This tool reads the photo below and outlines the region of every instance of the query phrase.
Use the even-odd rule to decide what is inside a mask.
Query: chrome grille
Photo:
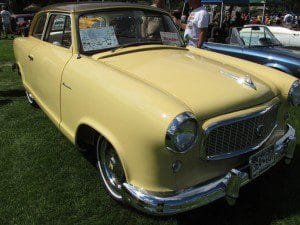
[[[274,129],[276,125],[277,116],[278,112],[278,106],[276,105],[259,112],[241,118],[225,121],[212,127],[207,130],[206,137],[204,143],[204,147],[206,154],[207,159],[214,160],[227,158],[235,156],[256,149],[262,145],[270,135]]]

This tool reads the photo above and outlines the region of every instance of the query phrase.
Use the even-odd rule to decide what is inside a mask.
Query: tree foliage
[[[10,9],[15,12],[22,12],[22,9],[31,4],[36,4],[40,6],[43,6],[56,3],[65,2],[73,2],[76,0],[0,0],[0,2],[6,2]],[[281,7],[287,11],[292,11],[296,13],[300,13],[300,1],[298,0],[297,1],[293,0],[282,0],[282,2]],[[267,0],[267,3],[268,1],[271,7],[272,5],[272,0]],[[181,0],[173,0],[175,1],[170,1],[174,3],[179,1]],[[127,1],[125,0],[119,0],[120,1]],[[82,1],[87,1],[85,0],[79,0]],[[276,6],[277,7],[278,7],[277,3]],[[117,0],[115,0],[115,1],[119,1]],[[148,1],[151,2],[151,0]]]

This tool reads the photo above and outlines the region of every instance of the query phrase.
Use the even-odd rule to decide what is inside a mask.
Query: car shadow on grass
[[[300,213],[300,163],[296,163],[300,161],[300,145],[298,144],[296,148],[295,158],[293,162],[290,166],[286,166],[281,162],[265,174],[256,180],[242,188],[240,193],[240,197],[237,201],[236,205],[230,206],[226,203],[224,199],[219,200],[214,203],[192,211],[180,214],[176,217],[179,225],[194,225],[192,224],[203,225],[268,225],[277,220],[284,219],[294,214]]]
[[[20,97],[25,96],[25,93],[23,89],[10,89],[12,90],[8,90],[0,91],[0,97]]]
[[[0,107],[4,106],[13,102],[12,100],[8,99],[0,99]]]
[[[144,217],[158,221],[176,220],[178,225],[252,225],[269,225],[277,220],[281,220],[288,218],[292,215],[299,213],[300,207],[300,163],[296,163],[300,161],[300,147],[299,143],[296,147],[296,152],[294,160],[291,165],[287,166],[282,161],[269,171],[251,183],[242,188],[240,192],[240,197],[237,201],[236,205],[230,206],[226,203],[225,199],[221,199],[208,205],[199,208],[194,210],[179,214],[175,216],[168,216],[164,217],[156,216],[152,216],[139,211],[127,205],[118,205],[122,208],[133,212]],[[96,163],[95,150],[90,148],[87,152],[80,152],[84,158],[96,167]]]
[[[89,148],[85,151],[83,151],[78,148],[77,149],[85,159],[86,160],[93,166],[97,169],[97,165],[96,150],[93,148]]]

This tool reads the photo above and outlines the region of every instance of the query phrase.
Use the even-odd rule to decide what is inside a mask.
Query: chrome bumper
[[[240,187],[244,186],[251,181],[250,175],[248,171],[249,164],[244,167],[239,169],[233,169],[223,177],[206,184],[202,184],[173,194],[168,196],[163,196],[155,193],[151,193],[135,187],[127,183],[122,184],[124,192],[123,196],[123,200],[134,207],[147,213],[158,215],[170,215],[190,210],[207,204],[225,196],[229,204],[233,204],[238,196]],[[276,163],[274,165],[284,157],[286,158],[286,162],[289,163],[292,158],[296,144],[296,133],[294,128],[288,125],[288,129],[284,136],[278,140],[275,144]]]

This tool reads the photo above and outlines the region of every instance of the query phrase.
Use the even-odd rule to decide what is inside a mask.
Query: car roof
[[[83,12],[88,11],[92,11],[100,9],[115,8],[136,8],[145,9],[163,12],[163,13],[167,13],[167,12],[159,8],[140,4],[127,3],[119,2],[105,2],[93,1],[93,2],[65,3],[56,4],[47,6],[41,9],[41,11],[56,11],[70,13]]]

